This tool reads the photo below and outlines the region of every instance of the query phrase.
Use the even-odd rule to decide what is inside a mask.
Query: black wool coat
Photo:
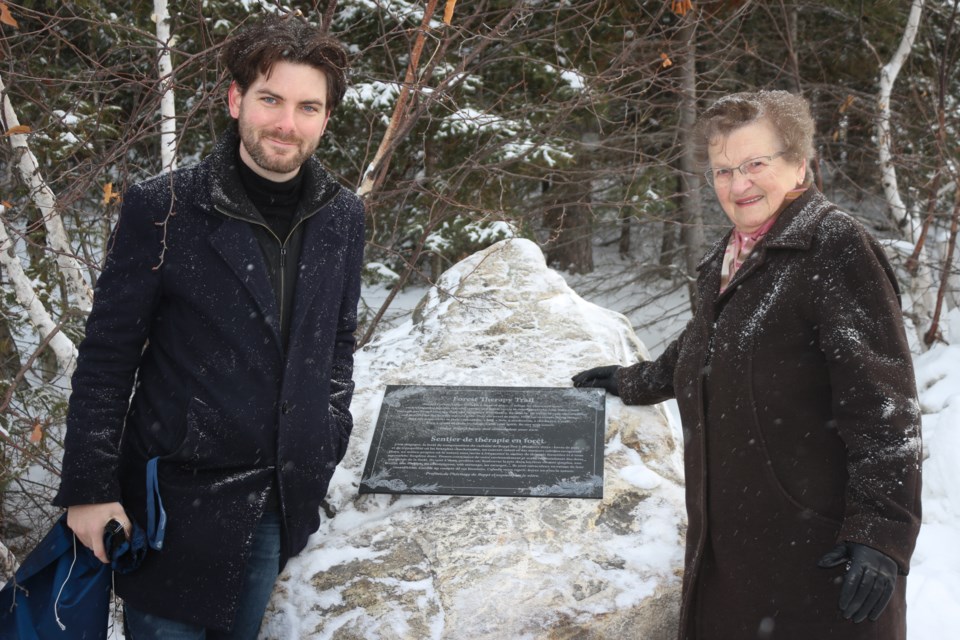
[[[141,611],[222,630],[231,626],[251,541],[272,487],[282,510],[282,563],[302,549],[319,524],[319,509],[335,466],[344,455],[351,429],[352,367],[363,248],[363,206],[357,196],[336,184],[314,157],[306,162],[300,216],[302,240],[286,351],[282,342],[280,310],[266,255],[244,213],[252,206],[243,191],[235,188],[238,138],[232,131],[223,136],[212,154],[195,166],[165,174],[134,186],[126,193],[80,348],[69,409],[61,485],[54,503],[62,506],[121,501],[131,517],[146,527],[145,464],[159,456],[160,494],[169,519],[163,550],[150,552],[140,570],[115,579],[118,594]]]
[[[685,439],[685,470],[688,519],[680,639],[733,639],[820,640],[828,638],[889,640],[905,638],[905,579],[920,524],[920,418],[911,359],[903,327],[896,280],[881,247],[862,226],[811,188],[785,209],[721,295],[718,288],[726,237],[701,262],[698,280],[700,305],[682,334],[658,359],[619,370],[618,389],[626,404],[647,404],[677,397]],[[855,624],[842,618],[838,606],[843,567],[821,570],[816,562],[839,541],[861,542],[894,558],[902,574],[892,601],[878,621]]]

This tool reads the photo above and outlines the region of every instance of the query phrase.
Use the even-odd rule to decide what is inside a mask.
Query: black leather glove
[[[613,395],[619,396],[616,377],[617,371],[622,367],[619,365],[609,365],[589,369],[573,376],[572,380],[575,387],[589,387],[602,388]]]
[[[848,542],[837,546],[819,560],[818,565],[823,568],[835,567],[847,563],[847,569],[840,592],[839,606],[845,619],[852,619],[857,624],[868,617],[872,620],[877,620],[892,597],[897,580],[898,568],[896,562],[884,553],[862,544]]]

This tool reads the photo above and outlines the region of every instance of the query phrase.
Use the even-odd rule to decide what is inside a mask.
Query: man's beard
[[[260,131],[241,121],[239,125],[239,132],[242,143],[251,159],[261,168],[272,172],[284,174],[298,170],[303,163],[311,156],[316,149],[317,145],[304,145],[304,140],[291,136],[282,136],[275,133],[269,136],[280,141],[297,143],[297,150],[294,154],[281,155],[268,153],[262,140]]]

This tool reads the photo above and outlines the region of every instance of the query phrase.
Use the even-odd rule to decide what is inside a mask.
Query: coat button
[[[289,410],[289,406],[287,402],[285,401],[284,401],[281,406],[281,413],[284,415],[288,414]]]

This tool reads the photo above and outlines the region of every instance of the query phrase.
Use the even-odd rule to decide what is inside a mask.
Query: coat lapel
[[[209,242],[253,298],[261,314],[270,328],[278,348],[282,351],[279,322],[279,313],[262,252],[248,223],[228,218],[209,236]]]

